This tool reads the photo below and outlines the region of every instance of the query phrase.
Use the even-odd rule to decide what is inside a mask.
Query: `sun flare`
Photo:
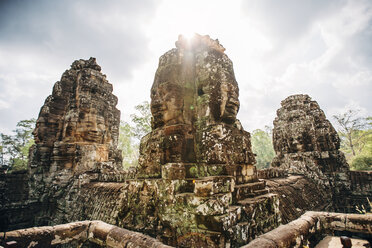
[[[195,36],[196,32],[192,31],[183,31],[185,32],[181,32],[180,35],[182,35],[185,39],[189,41]]]

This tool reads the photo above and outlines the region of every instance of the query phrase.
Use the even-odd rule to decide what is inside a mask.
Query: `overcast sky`
[[[118,107],[122,113],[122,119],[128,121],[134,106],[150,98],[150,90],[160,55],[172,49],[179,34],[196,32],[219,40],[226,49],[226,53],[234,63],[235,74],[240,88],[241,107],[238,117],[247,131],[271,125],[281,101],[291,94],[306,93],[318,102],[330,120],[332,115],[351,107],[361,109],[363,115],[372,115],[372,0],[329,0],[249,0],[243,1],[192,0],[178,1],[174,0],[154,1],[150,0],[124,1],[73,0],[69,1],[45,0],[0,0],[0,132],[9,133],[19,120],[37,117],[44,100],[52,91],[52,87],[74,60],[84,58],[95,57],[102,70],[114,87],[114,93],[119,99]]]

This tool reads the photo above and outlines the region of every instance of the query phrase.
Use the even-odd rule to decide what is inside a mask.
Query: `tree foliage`
[[[345,154],[351,169],[358,170],[372,170],[372,117],[359,117],[359,110],[348,110],[343,113],[333,116],[337,123],[338,133],[341,139],[341,149]]]
[[[370,126],[368,122],[368,118],[359,117],[359,110],[347,110],[346,112],[337,115],[333,115],[334,119],[336,120],[339,127],[339,133],[344,142],[343,144],[347,150],[349,149],[353,156],[362,151],[366,143],[366,137],[369,134],[368,129],[370,129]]]
[[[133,132],[134,137],[138,139],[139,140],[144,136],[151,131],[151,116],[150,105],[148,101],[144,101],[144,102],[140,104],[135,106],[135,109],[140,113],[135,113],[130,115],[131,119],[134,124],[134,126],[132,126]]]
[[[134,134],[132,128],[129,123],[126,122],[121,120],[119,134],[118,148],[122,150],[123,163],[123,167],[126,168],[137,165],[138,155],[138,145],[134,140]]]
[[[266,127],[266,130],[257,129],[252,132],[251,140],[252,142],[252,149],[254,154],[255,152],[256,156],[256,161],[257,161],[256,165],[258,169],[261,169],[270,167],[270,164],[275,155],[275,153],[273,147],[271,135],[271,129],[268,127]]]
[[[119,137],[118,148],[122,150],[123,163],[123,167],[127,168],[131,166],[137,166],[138,162],[139,151],[139,147],[140,139],[144,136],[151,131],[151,117],[150,106],[149,102],[146,101],[134,107],[138,112],[130,115],[133,124],[123,121],[121,121],[120,128]]]
[[[22,120],[17,123],[16,128],[13,132],[13,135],[7,135],[0,132],[1,142],[1,150],[2,164],[8,167],[13,171],[23,170],[27,169],[28,155],[29,149],[34,142],[32,132],[34,128],[36,121],[34,118],[29,120]]]

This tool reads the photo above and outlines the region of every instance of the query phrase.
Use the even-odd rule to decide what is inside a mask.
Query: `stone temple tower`
[[[55,83],[52,94],[46,98],[45,102],[40,111],[34,132],[35,144],[30,150],[29,170],[30,174],[30,198],[38,204],[41,210],[34,224],[43,225],[55,221],[55,218],[51,220],[47,216],[52,216],[66,206],[55,206],[68,202],[63,200],[68,191],[69,187],[75,183],[77,178],[87,172],[96,172],[104,167],[116,171],[121,170],[121,151],[117,150],[120,118],[120,111],[116,108],[117,97],[112,94],[113,86],[107,80],[95,58],[91,58],[87,60],[77,60],[71,64],[71,68],[63,73],[61,80]]]
[[[290,173],[303,175],[316,182],[320,186],[331,192],[333,203],[337,211],[339,206],[345,205],[339,202],[339,200],[350,194],[349,168],[344,155],[340,150],[340,139],[336,131],[316,101],[312,100],[310,96],[300,94],[290,96],[281,102],[281,107],[277,111],[277,116],[274,121],[273,138],[273,143],[276,156],[272,162],[272,166],[284,169]]]
[[[186,40],[183,36],[179,36],[176,47],[161,56],[151,92],[152,131],[141,139],[139,163],[137,170],[137,180],[128,182],[133,194],[127,197],[131,199],[139,195],[140,200],[136,205],[127,204],[119,224],[132,230],[143,231],[160,238],[163,242],[180,247],[222,247],[229,245],[236,247],[245,244],[254,237],[280,224],[279,202],[276,195],[268,193],[264,182],[257,178],[254,155],[251,149],[250,134],[244,130],[236,116],[239,109],[239,90],[234,74],[232,63],[217,40],[213,40],[208,36],[195,35],[191,40]]]
[[[234,74],[232,62],[224,52],[222,45],[206,36],[195,35],[191,40],[187,40],[181,35],[176,43],[176,48],[169,51],[160,58],[159,64],[151,91],[151,110],[153,117],[152,132],[142,139],[140,151],[139,172],[139,178],[164,177],[197,177],[223,175],[230,175],[235,176],[238,183],[257,181],[254,164],[255,158],[251,150],[250,134],[244,130],[236,116],[239,109],[239,90]],[[164,175],[169,172],[176,175]]]

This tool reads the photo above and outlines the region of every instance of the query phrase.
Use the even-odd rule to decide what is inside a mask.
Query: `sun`
[[[184,31],[179,34],[181,35],[186,39],[189,41],[196,35],[196,32],[194,31]]]

